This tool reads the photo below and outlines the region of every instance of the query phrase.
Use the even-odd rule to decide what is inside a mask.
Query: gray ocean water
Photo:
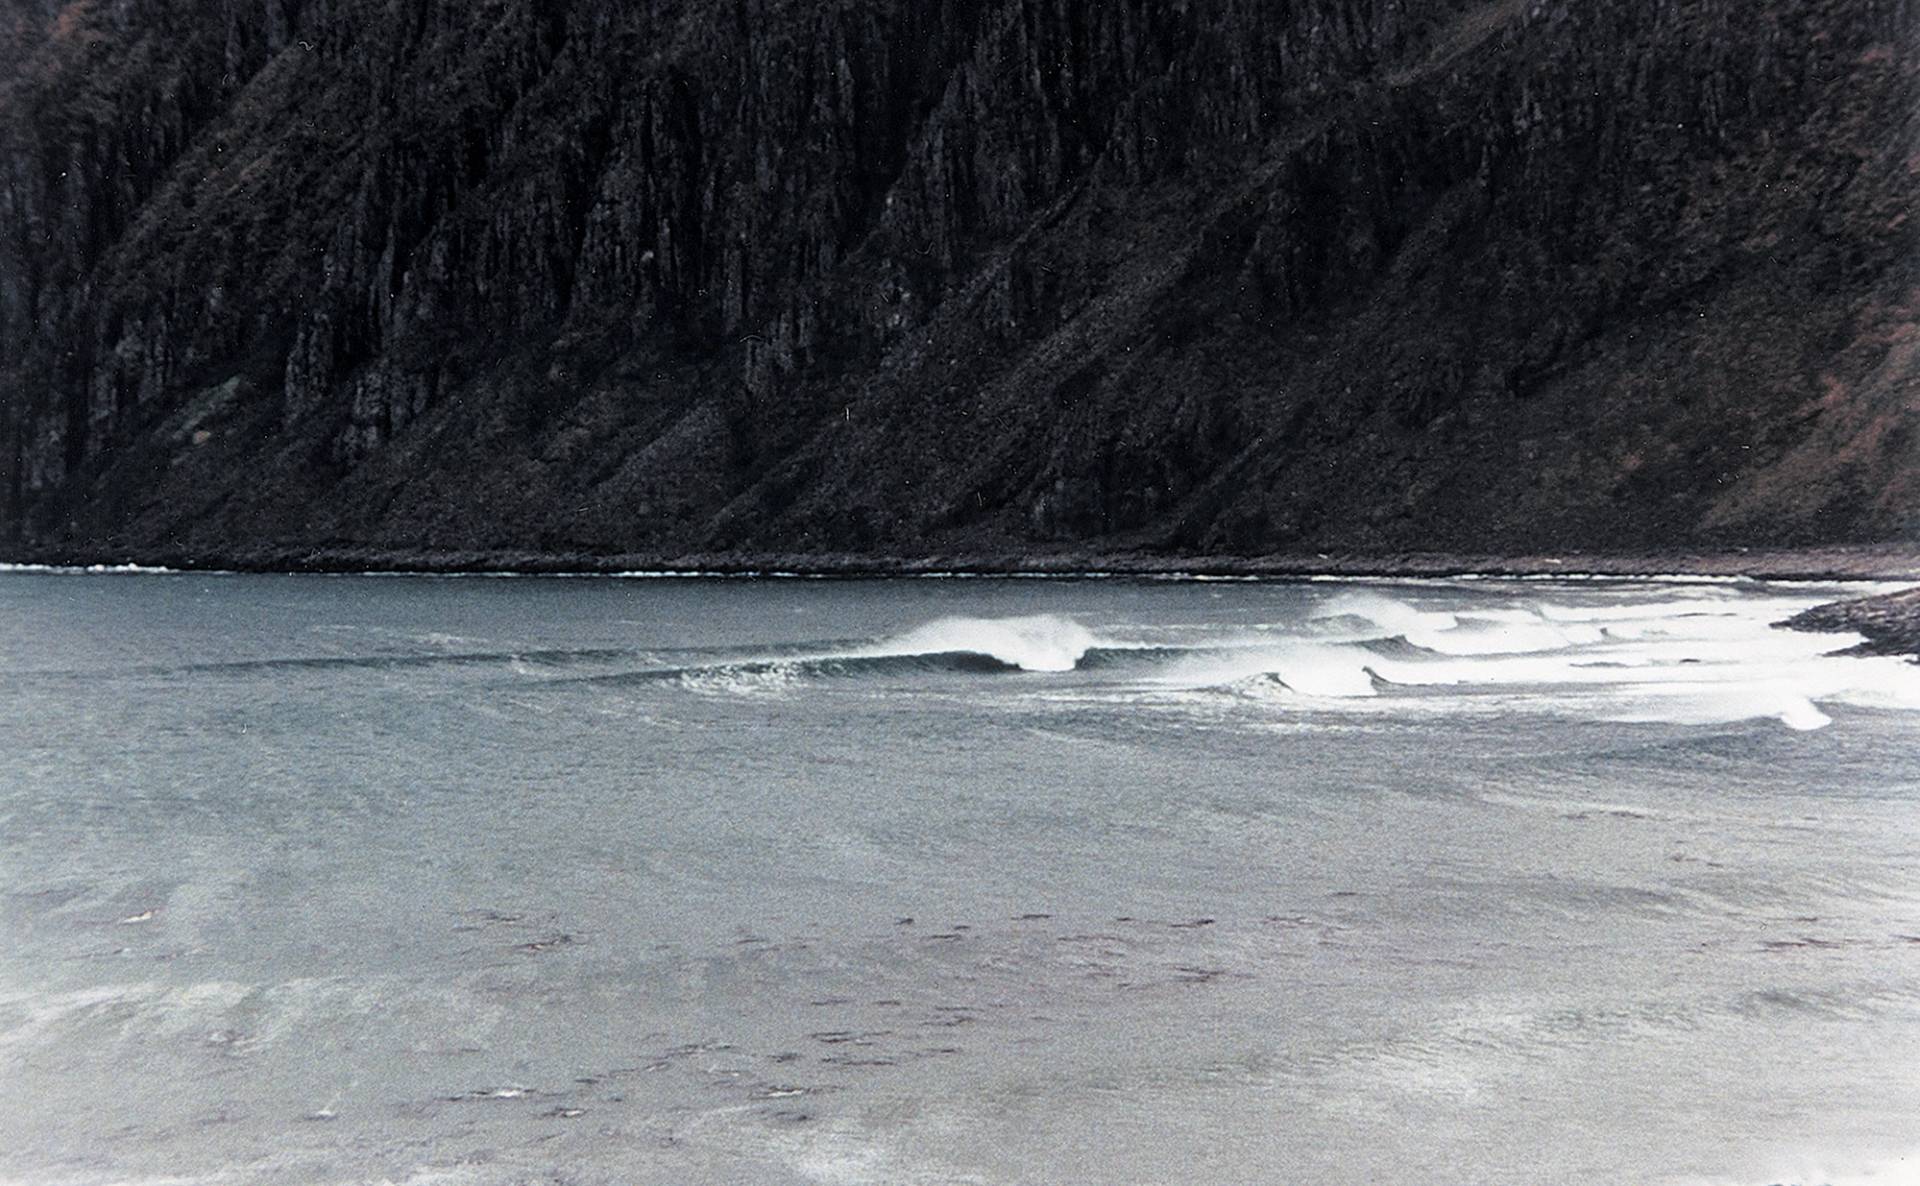
[[[1912,1183],[1920,1180],[1920,666],[1831,655],[1853,639],[1775,631],[1768,623],[1854,588],[1736,582],[1456,581],[1419,583],[940,580],[873,581],[279,577],[0,571],[0,1183],[1024,1183]]]

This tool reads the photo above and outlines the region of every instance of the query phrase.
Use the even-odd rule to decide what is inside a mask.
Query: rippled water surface
[[[1347,583],[334,578],[0,572],[0,1183],[478,1183],[1914,1183],[1920,1168],[1920,666],[1832,654],[1855,639],[1779,632],[1769,623],[1854,588],[1645,581]]]

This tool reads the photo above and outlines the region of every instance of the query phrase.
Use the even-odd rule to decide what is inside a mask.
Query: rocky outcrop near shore
[[[1920,587],[1893,593],[1826,604],[1803,612],[1783,623],[1786,628],[1816,632],[1853,632],[1864,636],[1867,641],[1855,649],[1857,653],[1883,655],[1908,655],[1920,662]]]
[[[430,0],[15,0],[0,31],[0,550],[15,558],[219,557],[300,551],[603,555],[970,554],[1082,549],[1150,555],[1694,548],[1910,541],[1920,534],[1920,246],[1910,208],[1920,177],[1920,6],[1909,1],[1313,0],[1294,5],[1068,0],[686,0],[441,3]]]

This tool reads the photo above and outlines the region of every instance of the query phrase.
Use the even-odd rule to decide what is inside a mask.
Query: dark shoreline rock
[[[1865,636],[1867,641],[1846,652],[1861,655],[1905,655],[1920,663],[1920,586],[1892,593],[1831,603],[1814,607],[1780,624],[1785,628],[1813,632],[1854,632]]]
[[[1901,546],[1872,547],[1711,552],[1581,553],[1507,556],[1446,552],[1272,554],[1259,556],[1183,555],[1082,550],[966,552],[892,555],[833,552],[590,553],[584,552],[409,550],[354,547],[307,549],[260,547],[198,552],[147,550],[125,552],[0,549],[0,563],[79,567],[132,565],[188,571],[333,574],[376,573],[561,575],[680,574],[695,576],[862,578],[897,576],[1204,577],[1288,579],[1318,577],[1611,577],[1635,579],[1667,576],[1767,580],[1906,580],[1920,573],[1920,549]]]

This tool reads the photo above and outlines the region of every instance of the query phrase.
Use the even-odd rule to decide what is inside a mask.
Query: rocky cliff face
[[[1250,554],[1336,550],[1703,547],[1920,537],[1920,84],[1920,3],[1906,0],[1359,0],[644,0],[0,0],[0,548],[15,556],[241,560],[329,549],[399,552],[505,549],[571,554],[974,553],[1028,549]]]

